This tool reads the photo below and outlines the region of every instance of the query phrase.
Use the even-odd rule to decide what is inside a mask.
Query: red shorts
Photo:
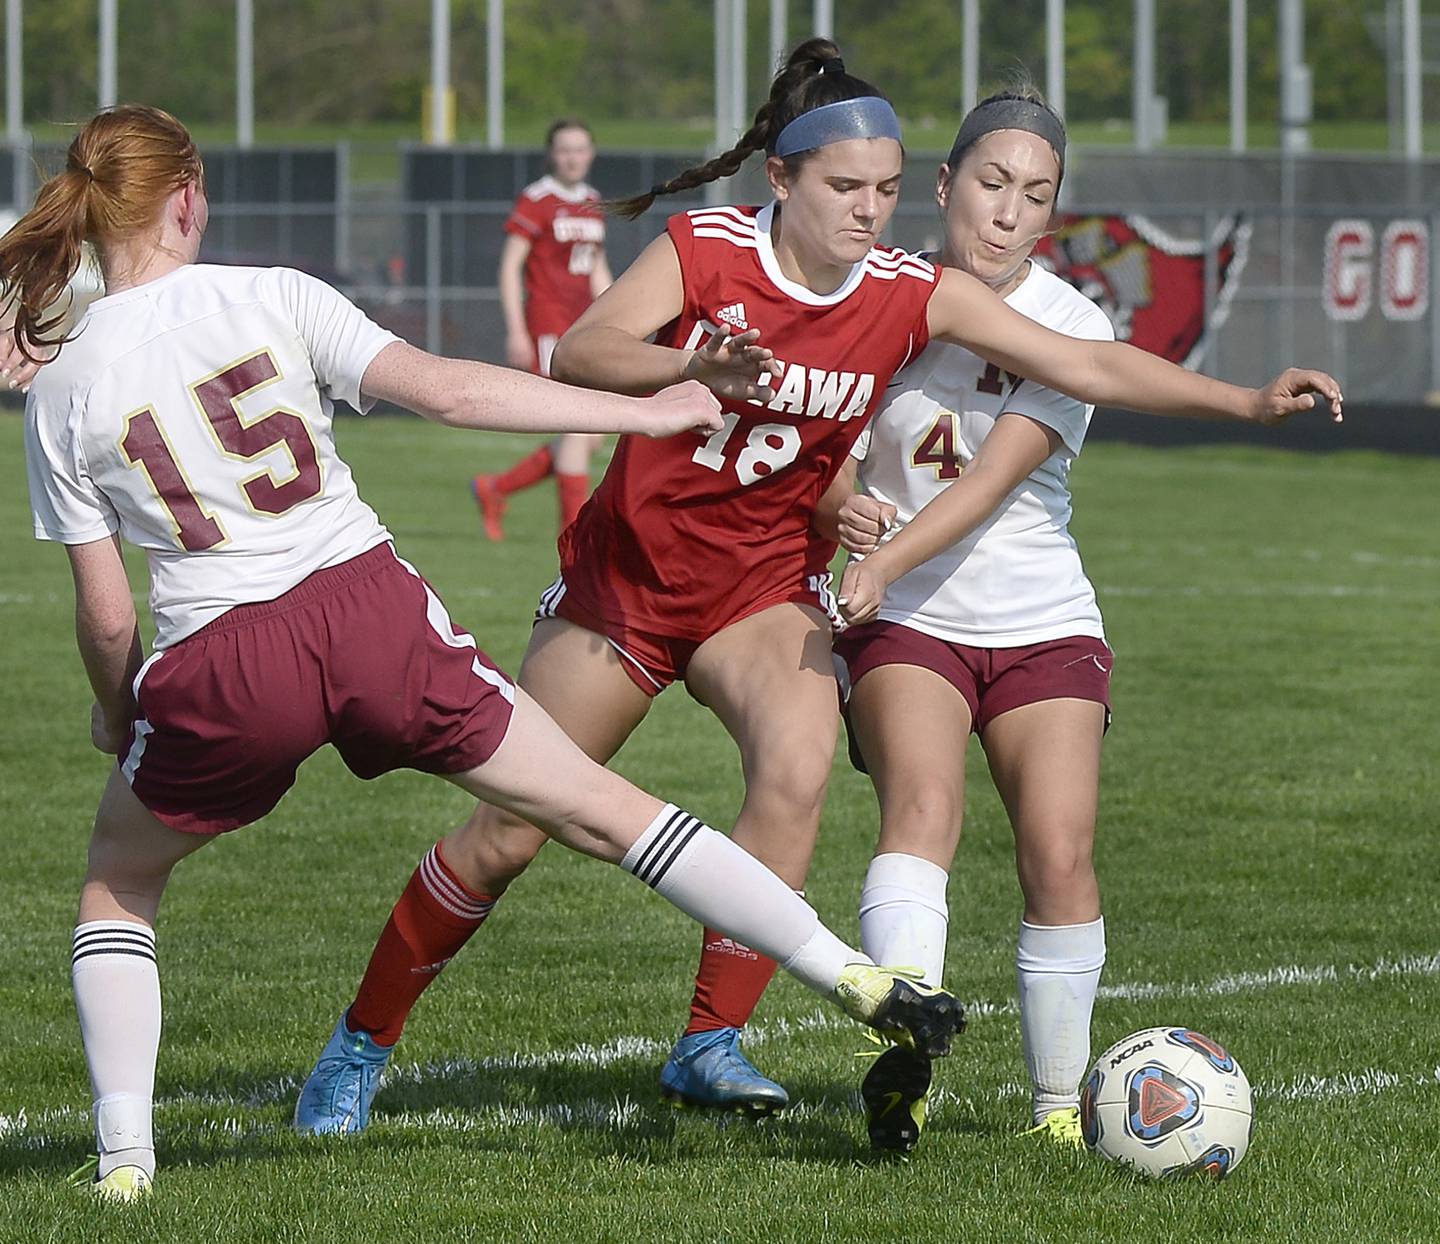
[[[570,590],[561,574],[542,595],[534,618],[537,622],[547,618],[559,618],[603,637],[622,659],[623,668],[638,687],[652,697],[684,678],[690,660],[705,640],[729,626],[780,603],[806,604],[826,614],[833,622],[838,615],[828,573],[808,576],[804,585],[753,602],[700,639],[669,636],[608,621]]]
[[[1089,700],[1105,705],[1107,728],[1110,718],[1110,679],[1114,655],[1104,640],[1083,635],[1010,648],[980,648],[949,642],[899,623],[877,621],[843,631],[835,640],[834,649],[843,695],[871,670],[888,665],[909,665],[931,670],[949,682],[968,704],[974,733],[981,733],[989,723],[1002,714],[1028,704],[1062,698]]]
[[[295,781],[297,767],[323,744],[332,742],[351,771],[366,779],[403,766],[437,774],[464,772],[488,760],[506,734],[513,708],[514,685],[449,617],[427,583],[385,543],[339,565],[316,572],[273,601],[239,606],[147,661],[136,680],[137,714],[120,768],[144,806],[177,831],[211,834],[243,826],[269,813]]]

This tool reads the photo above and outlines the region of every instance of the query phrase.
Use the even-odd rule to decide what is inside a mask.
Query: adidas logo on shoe
[[[749,326],[745,316],[745,309],[742,301],[722,307],[716,314],[717,319],[742,332],[748,330]]]

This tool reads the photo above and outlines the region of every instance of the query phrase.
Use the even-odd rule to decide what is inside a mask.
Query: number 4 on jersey
[[[957,446],[956,416],[954,412],[940,410],[934,423],[922,438],[912,454],[911,463],[916,468],[933,467],[939,480],[953,480],[959,478],[963,469]]]

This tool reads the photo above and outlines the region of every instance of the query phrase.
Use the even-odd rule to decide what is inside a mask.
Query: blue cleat
[[[294,1112],[294,1128],[302,1134],[354,1134],[363,1131],[369,1123],[370,1106],[394,1047],[379,1046],[367,1032],[349,1032],[343,1014],[303,1087]]]
[[[740,1049],[740,1029],[732,1027],[681,1036],[660,1075],[662,1099],[679,1107],[692,1107],[732,1111],[758,1118],[774,1115],[788,1107],[788,1094],[782,1086],[764,1076],[753,1066]]]

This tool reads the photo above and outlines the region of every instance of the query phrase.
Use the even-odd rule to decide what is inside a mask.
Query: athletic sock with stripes
[[[392,911],[376,945],[355,1000],[345,1019],[350,1031],[366,1031],[379,1045],[392,1045],[399,1039],[408,1015],[421,994],[487,918],[497,899],[472,892],[446,865],[438,843],[427,852]]]
[[[152,1097],[161,1023],[161,1002],[153,928],[140,922],[105,920],[79,923],[73,935],[72,980],[94,1099],[93,1111],[99,1157],[98,1175],[102,1179],[118,1166],[137,1165],[153,1178],[155,1163],[152,1123]]]
[[[1038,1124],[1051,1112],[1078,1106],[1079,1084],[1088,1069],[1092,1011],[1106,954],[1103,916],[1089,923],[1064,926],[1038,926],[1022,920],[1017,947],[1017,965],[1022,1046],[1032,1085],[1033,1116]]]
[[[728,838],[672,804],[667,804],[630,848],[620,864],[695,920],[774,960],[808,987],[827,996],[832,993],[846,964],[868,961],[863,954],[840,941],[822,924],[813,908],[771,871]]]

